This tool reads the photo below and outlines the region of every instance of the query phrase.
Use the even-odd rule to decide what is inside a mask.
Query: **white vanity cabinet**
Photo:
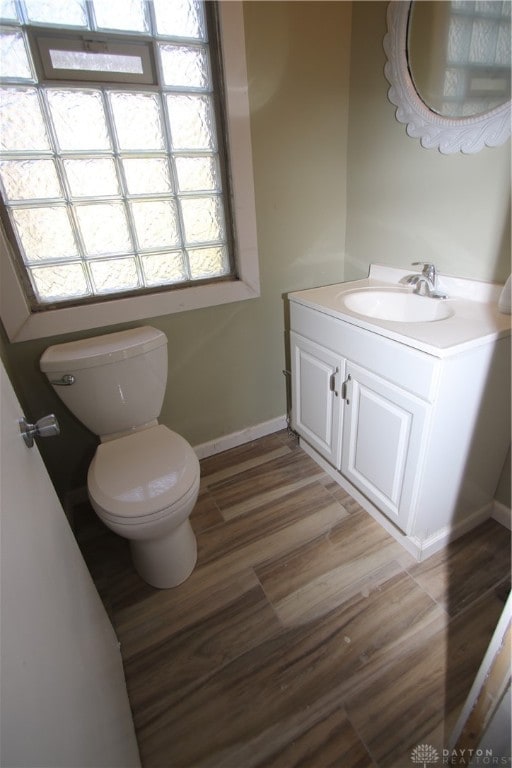
[[[300,300],[300,294],[290,295],[290,342],[292,385],[292,428],[299,434],[303,447],[350,493],[420,560],[489,516],[497,481],[505,458],[510,435],[509,394],[510,339],[504,338],[447,356],[431,354],[308,305]]]
[[[314,340],[292,330],[290,335],[292,355],[292,427],[304,440],[368,498],[402,530],[408,532],[418,465],[428,413],[428,404],[400,385],[401,371],[414,366],[416,354],[412,349],[410,360],[406,349],[395,349],[394,357],[389,350],[389,369],[385,378],[382,374],[383,361],[376,346],[385,340],[350,326],[343,328],[340,323],[307,308],[292,305],[292,327],[299,327]],[[414,389],[414,378],[409,373],[409,387]],[[320,335],[331,348],[318,343]],[[372,359],[376,361],[377,372],[372,369]],[[423,382],[418,382],[418,388],[424,393]],[[354,357],[366,365],[354,362]]]

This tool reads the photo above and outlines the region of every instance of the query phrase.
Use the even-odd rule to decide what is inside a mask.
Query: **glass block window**
[[[101,300],[155,290],[169,290],[203,281],[235,279],[231,214],[222,105],[219,97],[220,61],[212,5],[201,0],[26,0],[0,3],[0,30],[1,81],[0,86],[0,183],[5,223],[15,248],[32,311]]]

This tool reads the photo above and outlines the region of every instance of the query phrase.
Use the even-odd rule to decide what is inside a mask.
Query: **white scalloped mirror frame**
[[[410,137],[419,138],[422,146],[428,149],[437,148],[443,154],[460,152],[469,154],[477,152],[486,147],[499,146],[509,138],[511,133],[511,105],[510,101],[484,114],[463,118],[450,118],[444,117],[430,110],[419,96],[415,88],[409,71],[406,48],[409,12],[412,3],[401,0],[391,0],[387,10],[387,32],[384,39],[384,48],[387,58],[385,69],[385,75],[391,86],[388,92],[388,99],[397,107],[395,115],[398,121],[405,124],[407,133]]]

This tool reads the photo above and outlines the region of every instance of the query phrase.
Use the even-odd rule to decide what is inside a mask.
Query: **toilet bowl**
[[[151,327],[145,327],[50,347],[42,356],[40,366],[57,393],[75,415],[101,439],[88,471],[87,485],[90,502],[99,518],[113,531],[129,541],[133,564],[140,576],[153,587],[163,588],[176,587],[192,573],[197,559],[197,544],[189,519],[199,493],[200,469],[196,454],[185,438],[157,422],[163,399],[167,375],[167,340],[163,333]]]
[[[164,588],[180,584],[189,576],[195,566],[197,555],[196,541],[189,519],[197,499],[199,488],[199,462],[192,448],[181,436],[161,424],[99,445],[88,471],[88,495],[96,514],[114,532],[129,540],[133,563],[140,576],[154,587]]]

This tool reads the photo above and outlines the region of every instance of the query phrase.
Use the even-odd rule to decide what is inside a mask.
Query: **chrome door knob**
[[[21,434],[27,446],[31,447],[33,446],[35,437],[46,437],[55,436],[60,434],[60,427],[57,418],[54,414],[50,414],[41,418],[34,424],[28,423],[24,416],[19,421],[19,425]]]

